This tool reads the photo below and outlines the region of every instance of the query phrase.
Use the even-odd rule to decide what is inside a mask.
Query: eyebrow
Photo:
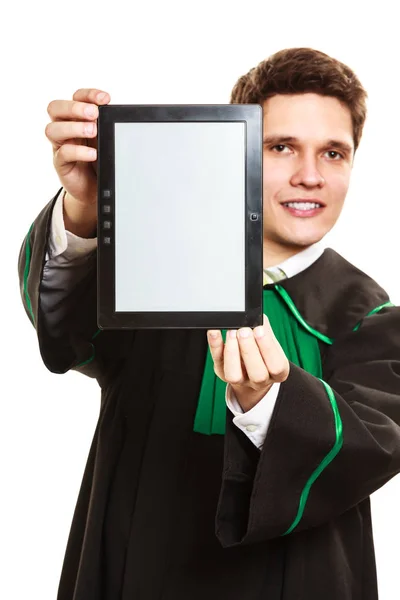
[[[300,142],[298,138],[291,136],[275,135],[264,137],[263,142],[264,145],[276,145],[286,143],[298,143]],[[349,154],[351,154],[354,148],[345,142],[339,140],[331,139],[326,141],[323,145],[323,147],[332,146],[341,150]]]

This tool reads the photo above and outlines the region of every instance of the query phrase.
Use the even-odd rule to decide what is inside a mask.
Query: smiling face
[[[290,95],[276,95],[263,102],[263,174],[264,262],[264,267],[276,264],[322,239],[335,224],[341,212],[349,185],[354,153],[353,131],[350,110],[335,98],[311,93]]]

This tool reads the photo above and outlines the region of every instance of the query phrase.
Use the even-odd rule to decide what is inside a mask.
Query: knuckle
[[[252,384],[260,388],[265,386],[268,383],[269,379],[268,374],[264,373],[256,376],[252,379]]]
[[[50,139],[52,126],[52,123],[48,123],[45,128],[45,134],[48,139]]]
[[[56,153],[58,158],[64,160],[65,160],[66,156],[67,148],[66,149],[65,145],[61,145],[57,151]]]
[[[281,366],[280,368],[270,369],[269,371],[270,375],[274,380],[279,381],[283,381],[287,378],[288,372],[286,366]]]
[[[224,376],[225,380],[229,383],[233,385],[239,385],[243,383],[243,373],[240,367],[238,369],[237,365],[231,365],[229,366],[224,363],[222,369]]]
[[[278,376],[274,378],[274,380],[280,383],[285,382],[287,378],[287,375],[284,373],[283,373]]]
[[[226,378],[226,381],[231,384],[234,385],[239,385],[243,383],[243,378],[241,377],[232,375],[228,378]]]
[[[50,102],[47,107],[47,113],[50,115],[48,116],[52,116],[53,112],[54,106],[55,101],[54,100]]]
[[[73,100],[77,99],[75,98],[81,96],[84,92],[85,94],[85,90],[84,88],[80,88],[76,90],[72,97]]]
[[[284,364],[280,361],[270,361],[268,365],[268,370],[270,375],[278,376],[284,369]]]
[[[214,367],[214,371],[215,375],[221,379],[222,381],[227,382],[227,379],[225,378],[223,370],[218,366],[216,364]]]

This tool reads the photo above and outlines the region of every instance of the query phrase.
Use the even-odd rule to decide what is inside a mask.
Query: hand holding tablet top
[[[99,107],[98,134],[98,322],[99,328],[124,329],[155,328],[198,328],[209,329],[255,327],[262,324],[262,110],[260,104],[247,105],[116,105]]]
[[[60,181],[66,191],[64,202],[64,216],[65,226],[67,230],[81,237],[90,237],[96,231],[97,217],[97,131],[98,105],[110,102],[110,94],[97,89],[78,89],[73,95],[72,100],[55,100],[49,103],[47,110],[52,121],[46,125],[45,134],[51,143],[53,150],[53,162]]]

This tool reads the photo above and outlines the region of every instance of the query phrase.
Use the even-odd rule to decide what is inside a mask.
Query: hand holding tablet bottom
[[[220,331],[208,330],[208,337],[210,352],[214,362],[214,370],[217,376],[225,382],[230,383],[244,412],[248,411],[262,399],[275,382],[284,382],[289,374],[289,362],[283,350],[275,336],[266,315],[263,315],[263,325],[252,330],[248,328],[227,331],[225,345]]]

